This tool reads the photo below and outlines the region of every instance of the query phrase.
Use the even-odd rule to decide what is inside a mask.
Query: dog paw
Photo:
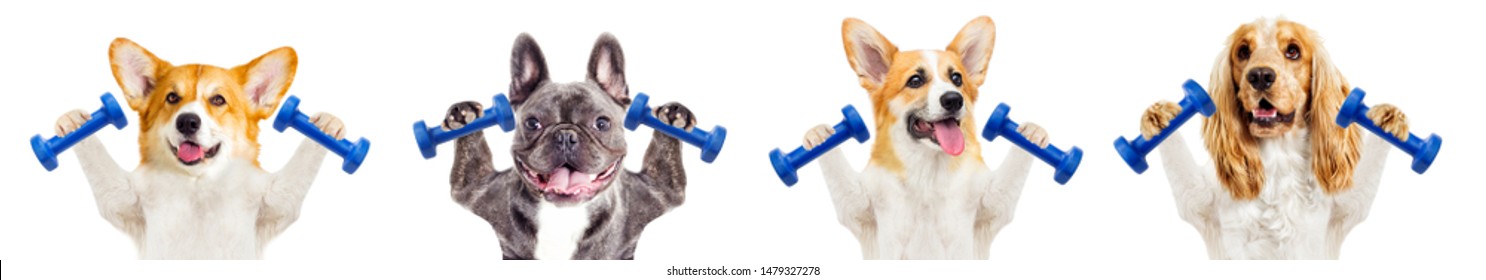
[[[676,102],[671,102],[654,109],[654,115],[659,119],[670,125],[689,131],[693,128],[696,122],[695,116],[687,107]]]
[[[91,115],[83,110],[74,110],[66,113],[59,117],[56,123],[55,131],[57,136],[64,136],[78,129],[87,121],[91,119]]]
[[[1142,117],[1141,124],[1141,134],[1148,140],[1167,128],[1171,121],[1181,112],[1182,108],[1176,103],[1168,101],[1160,101],[1148,108]]]
[[[466,101],[451,105],[448,111],[442,126],[446,130],[451,130],[461,128],[473,120],[482,116],[483,112],[482,105],[477,102],[471,101]]]
[[[1045,148],[1049,142],[1049,138],[1045,130],[1037,124],[1029,122],[1019,126],[1017,130],[1021,134],[1031,142],[1036,144],[1041,148]]]
[[[1407,140],[1409,134],[1407,119],[1404,113],[1394,105],[1390,104],[1381,104],[1371,108],[1366,116],[1385,131],[1391,134],[1401,140]]]
[[[343,135],[345,134],[345,128],[343,123],[339,118],[327,113],[321,112],[311,116],[309,120],[318,128],[325,133],[333,138],[338,140],[343,139]]]
[[[822,143],[828,138],[835,133],[834,128],[825,124],[821,124],[807,131],[804,137],[804,146],[807,150],[812,149]]]

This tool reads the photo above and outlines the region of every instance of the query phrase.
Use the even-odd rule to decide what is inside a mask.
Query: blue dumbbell
[[[720,126],[715,126],[711,132],[693,127],[689,133],[682,128],[678,128],[664,122],[650,113],[651,109],[648,105],[648,95],[638,92],[628,110],[624,123],[625,128],[632,131],[642,124],[676,138],[691,145],[701,148],[703,161],[709,163],[713,161],[722,148],[726,138],[727,132],[725,128]]]
[[[1361,88],[1354,88],[1341,107],[1336,119],[1336,123],[1344,128],[1355,122],[1361,126],[1384,139],[1413,157],[1412,170],[1419,174],[1424,173],[1430,166],[1438,153],[1442,143],[1442,137],[1432,133],[1427,139],[1422,139],[1409,132],[1407,141],[1401,140],[1385,131],[1366,116],[1370,108],[1362,102],[1366,94]]]
[[[282,132],[288,127],[292,127],[297,131],[325,147],[332,152],[343,158],[343,171],[349,174],[354,174],[363,161],[369,149],[370,143],[365,138],[361,138],[355,143],[345,140],[337,140],[322,131],[309,120],[309,116],[301,112],[297,109],[300,100],[295,96],[290,96],[283,103],[272,125],[275,130]]]
[[[68,149],[80,141],[90,136],[108,125],[112,125],[120,130],[128,124],[127,118],[114,97],[109,93],[104,93],[100,98],[104,106],[90,114],[91,118],[76,130],[63,137],[54,137],[44,140],[40,134],[33,136],[30,141],[34,152],[37,158],[46,170],[51,171],[57,167],[56,155]]]
[[[796,171],[800,168],[843,143],[848,139],[855,138],[860,144],[870,139],[870,132],[861,117],[853,106],[847,105],[841,111],[844,116],[844,120],[834,126],[834,133],[820,144],[812,149],[807,149],[802,146],[795,149],[786,155],[777,148],[770,152],[769,156],[774,169],[781,180],[788,186],[794,185],[798,180]]]
[[[1136,135],[1133,142],[1122,136],[1115,141],[1114,145],[1118,153],[1137,174],[1143,173],[1148,167],[1145,157],[1187,121],[1200,112],[1203,116],[1211,116],[1215,110],[1215,106],[1208,94],[1198,83],[1190,79],[1182,85],[1187,94],[1178,104],[1183,108],[1178,115],[1168,123],[1167,127],[1159,133],[1148,140],[1142,136]]]
[[[413,124],[413,131],[416,142],[424,158],[429,159],[435,157],[437,145],[453,140],[468,134],[498,125],[503,131],[508,132],[514,130],[514,114],[508,99],[504,94],[498,94],[493,97],[493,102],[490,108],[485,109],[482,116],[471,121],[463,127],[452,130],[445,130],[438,126],[429,127],[422,121],[418,121]]]
[[[1027,151],[1041,160],[1055,167],[1055,181],[1061,185],[1066,183],[1076,171],[1080,163],[1083,151],[1075,145],[1070,151],[1066,152],[1050,144],[1045,148],[1041,148],[1018,132],[1019,125],[1008,118],[1010,107],[1004,103],[1000,103],[995,109],[988,120],[982,132],[982,136],[988,141],[993,141],[999,136],[1007,139],[1017,146]]]

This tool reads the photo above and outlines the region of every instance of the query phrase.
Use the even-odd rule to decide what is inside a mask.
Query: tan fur
[[[1261,134],[1283,133],[1298,128],[1309,128],[1312,147],[1312,162],[1316,177],[1327,194],[1335,194],[1351,187],[1352,173],[1360,156],[1360,135],[1356,128],[1343,129],[1333,123],[1339,107],[1351,88],[1330,60],[1317,33],[1300,24],[1279,19],[1272,27],[1267,22],[1259,21],[1241,26],[1230,35],[1226,46],[1215,64],[1210,85],[1210,93],[1218,111],[1203,124],[1204,140],[1214,162],[1218,177],[1225,188],[1236,201],[1256,198],[1263,188],[1265,176],[1257,151],[1258,126],[1248,123],[1249,112],[1258,105],[1261,96],[1243,80],[1249,68],[1260,66],[1271,67],[1279,77],[1265,98],[1269,99],[1280,113],[1295,113],[1295,123],[1278,125]],[[1284,57],[1284,50],[1292,43],[1300,47],[1301,58],[1293,60]],[[1248,46],[1253,52],[1246,60],[1238,56],[1239,46]]]

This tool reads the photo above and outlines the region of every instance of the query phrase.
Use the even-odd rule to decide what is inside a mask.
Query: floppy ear
[[[987,16],[980,16],[967,23],[960,31],[945,50],[959,55],[962,65],[967,68],[962,70],[968,75],[966,77],[971,84],[977,87],[983,84],[989,60],[993,50],[995,39],[995,23]]]
[[[510,101],[513,106],[520,106],[539,86],[548,81],[548,70],[544,55],[531,35],[522,32],[516,39],[513,45],[511,59],[511,64]]]
[[[603,33],[596,41],[592,50],[588,66],[587,80],[597,84],[620,104],[628,105],[630,101],[624,69],[624,57],[619,42],[611,33]]]
[[[266,118],[271,115],[291,85],[297,68],[297,54],[291,47],[281,47],[270,51],[247,63],[233,68],[233,72],[238,74],[244,90],[244,97],[248,99],[253,111],[261,118]]]
[[[1310,129],[1310,139],[1312,146],[1312,168],[1322,188],[1329,194],[1333,194],[1350,189],[1352,185],[1353,173],[1360,157],[1360,133],[1355,125],[1344,129],[1334,122],[1340,107],[1349,94],[1351,87],[1332,63],[1328,53],[1321,44],[1320,39],[1313,31],[1307,30],[1303,41],[1312,56],[1312,70],[1310,100],[1306,118]]]
[[[137,112],[142,112],[148,104],[147,98],[157,85],[159,76],[167,69],[172,67],[169,63],[156,57],[152,53],[128,39],[122,37],[114,39],[109,48],[109,58],[113,74],[131,108]]]
[[[872,27],[863,21],[855,18],[848,18],[843,21],[842,36],[845,50],[849,63],[859,76],[861,86],[871,92],[876,92],[881,86],[887,75],[892,62],[892,58],[898,51],[896,47]]]
[[[1237,85],[1231,74],[1232,53],[1235,35],[1231,38],[1215,63],[1209,86],[1209,93],[1216,109],[1213,115],[1206,119],[1203,127],[1204,141],[1212,159],[1220,182],[1234,200],[1247,200],[1256,198],[1262,188],[1265,177],[1262,164],[1257,153],[1256,139],[1247,132],[1247,125],[1243,117],[1246,113],[1239,102],[1237,94]]]

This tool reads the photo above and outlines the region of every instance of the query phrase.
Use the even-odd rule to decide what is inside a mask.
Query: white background
[[[1469,113],[1480,101],[1482,10],[1479,5],[1416,1],[1343,5],[1336,1],[1222,1],[1155,3],[1125,1],[1016,3],[907,1],[823,3],[795,1],[569,3],[558,1],[490,3],[309,3],[254,1],[222,3],[120,1],[80,4],[45,1],[6,1],[0,8],[0,79],[7,105],[0,112],[12,125],[0,134],[0,161],[6,182],[0,189],[0,253],[6,277],[74,275],[137,278],[207,274],[243,277],[314,274],[420,277],[431,275],[501,278],[504,274],[660,277],[668,267],[824,266],[827,276],[1001,275],[1042,276],[1161,275],[1294,275],[1462,273],[1482,260],[1481,216],[1486,208],[1477,159],[1482,156],[1480,127]],[[1369,104],[1394,103],[1405,111],[1416,134],[1438,133],[1447,141],[1438,160],[1426,175],[1413,174],[1406,153],[1392,151],[1371,216],[1347,238],[1340,263],[1284,262],[1208,262],[1200,236],[1177,217],[1158,154],[1146,174],[1136,175],[1112,151],[1113,138],[1136,135],[1140,113],[1156,100],[1179,100],[1181,82],[1191,77],[1206,85],[1213,61],[1230,31],[1261,16],[1285,16],[1320,31],[1335,62],[1353,85],[1369,90]],[[98,216],[91,192],[72,152],[60,154],[60,168],[50,173],[39,166],[25,141],[37,132],[51,137],[55,118],[70,109],[95,110],[100,92],[119,92],[107,62],[107,45],[114,37],[127,37],[174,64],[240,65],[278,46],[294,46],[301,60],[290,94],[302,97],[302,110],[331,112],[346,121],[350,137],[366,137],[374,143],[369,158],[355,176],[339,171],[340,158],[330,154],[306,201],[300,220],[267,247],[267,263],[120,262],[136,257],[132,242]],[[648,226],[633,262],[577,264],[490,262],[501,257],[495,235],[486,223],[449,200],[447,180],[453,149],[442,146],[439,158],[422,160],[409,133],[414,120],[438,120],[450,103],[481,100],[508,89],[510,44],[519,32],[531,32],[545,51],[555,81],[581,80],[593,40],[604,31],[615,33],[626,52],[630,89],[651,94],[653,104],[680,100],[698,114],[701,126],[725,125],[731,133],[726,147],[713,165],[700,162],[696,148],[684,150],[689,182],[687,203]],[[864,18],[903,50],[944,47],[967,20],[987,14],[997,22],[997,43],[975,117],[984,118],[999,101],[1011,104],[1013,120],[1040,123],[1059,147],[1080,146],[1086,151],[1083,164],[1067,186],[1054,184],[1050,167],[1035,161],[1015,221],[996,238],[989,262],[861,262],[857,241],[837,222],[817,166],[804,167],[798,185],[787,189],[775,176],[764,155],[772,148],[794,149],[808,127],[840,121],[839,107],[850,103],[865,111],[871,106],[843,56],[839,22],[847,16]],[[131,169],[138,161],[138,119],[131,110],[131,127],[97,133],[119,164]],[[304,136],[274,132],[263,123],[261,163],[272,172],[285,163]],[[488,130],[498,168],[509,168],[509,136]],[[650,130],[629,133],[629,168],[637,170]],[[841,147],[858,169],[865,164],[869,146],[850,142]],[[1182,130],[1200,161],[1206,161],[1195,122]],[[995,141],[986,150],[986,160],[996,167],[1012,145]]]

